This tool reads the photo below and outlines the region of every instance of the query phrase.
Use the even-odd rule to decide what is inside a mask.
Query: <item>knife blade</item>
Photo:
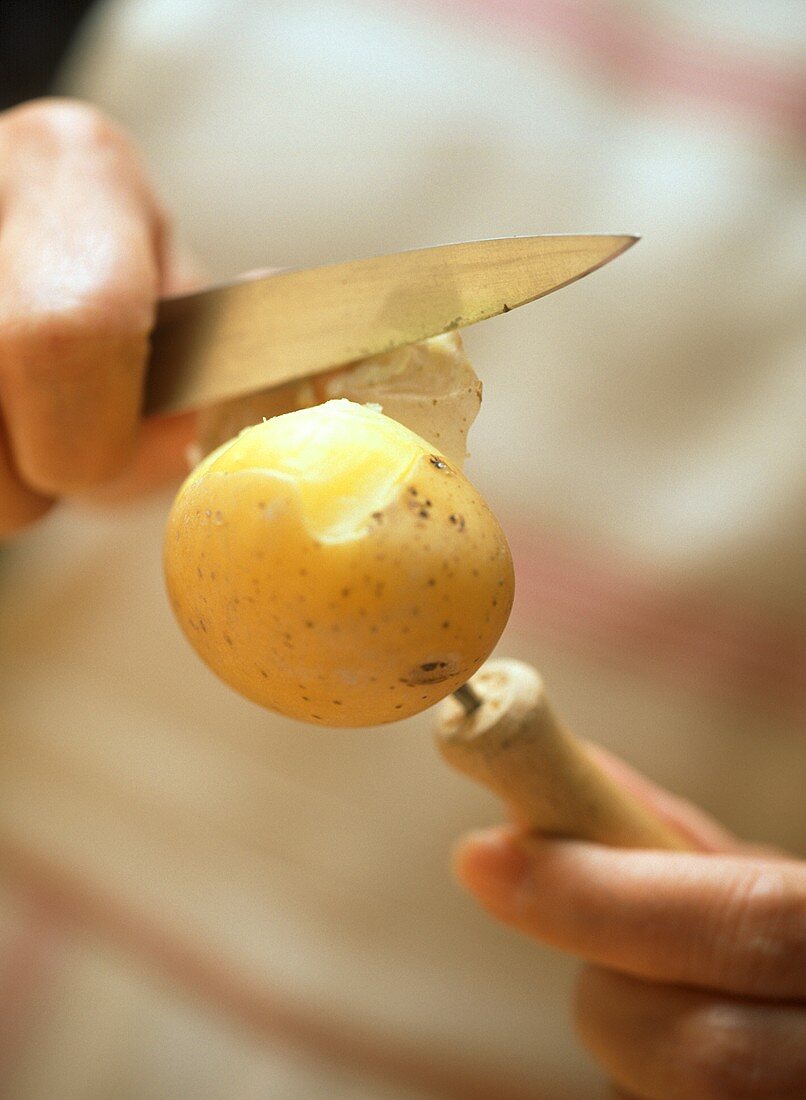
[[[255,277],[162,301],[158,307],[144,405],[145,413],[171,413],[203,406],[299,379],[481,321],[528,303],[578,279],[622,253],[639,239],[628,235],[557,235],[501,238],[406,251],[400,253]]]

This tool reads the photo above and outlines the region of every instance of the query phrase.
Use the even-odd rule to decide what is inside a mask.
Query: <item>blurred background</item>
[[[558,232],[637,232],[644,239],[618,262],[551,297],[465,332],[466,347],[485,387],[467,472],[491,502],[513,544],[518,596],[500,651],[538,664],[566,721],[745,835],[804,852],[802,723],[804,697],[803,507],[806,11],[801,3],[640,0],[336,0],[332,1],[126,0],[81,4],[3,1],[0,83],[4,107],[52,91],[88,100],[122,123],[141,147],[180,236],[214,281],[257,266],[297,267],[470,238]],[[465,829],[500,819],[500,808],[434,759],[427,716],[380,730],[321,732],[267,714],[228,693],[191,655],[168,613],[160,571],[160,540],[172,490],[108,514],[64,507],[0,556],[0,856],[0,1055],[4,1094],[15,1100],[214,1098],[594,1097],[605,1094],[601,1077],[574,1041],[568,1013],[575,965],[492,924],[450,881],[449,845]]]

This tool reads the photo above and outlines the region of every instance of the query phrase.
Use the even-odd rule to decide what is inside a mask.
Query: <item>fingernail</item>
[[[455,851],[454,864],[457,876],[465,887],[483,904],[501,914],[511,909],[529,872],[529,861],[520,844],[509,830],[500,828],[477,831],[466,836],[459,843]]]

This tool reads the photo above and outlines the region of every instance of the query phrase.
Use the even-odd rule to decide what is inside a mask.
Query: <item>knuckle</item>
[[[43,98],[26,103],[7,112],[5,123],[10,134],[19,139],[45,145],[64,145],[73,148],[101,148],[120,144],[122,138],[120,132],[114,125],[97,107],[83,101],[66,98]]]
[[[712,1005],[697,1016],[696,1025],[687,1028],[684,1042],[685,1056],[681,1059],[684,1094],[694,1100],[779,1100],[791,1094],[800,1070],[795,1066],[786,1064],[779,1056],[767,1010],[761,1007],[721,1003]]]
[[[783,868],[768,865],[754,867],[734,883],[727,895],[721,912],[718,917],[714,948],[717,955],[716,967],[718,974],[730,987],[735,983],[736,974],[741,974],[745,992],[753,994],[786,994],[799,992],[793,987],[806,966],[806,888]]]
[[[42,295],[38,302],[33,294],[24,302],[0,303],[0,369],[8,371],[20,370],[48,374],[55,370],[83,369],[93,362],[92,349],[145,350],[154,315],[154,305],[149,296],[132,287],[99,280],[95,286],[83,288],[81,296],[68,293]]]
[[[42,310],[8,323],[0,322],[0,371],[5,377],[29,384],[62,382],[66,384],[100,370],[108,370],[115,364],[131,363],[138,366],[147,354],[147,326],[127,327],[115,325],[104,311],[104,303],[96,302],[92,309],[72,310]]]

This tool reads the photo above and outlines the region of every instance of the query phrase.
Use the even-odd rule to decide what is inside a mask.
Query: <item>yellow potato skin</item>
[[[368,726],[394,721],[424,710],[466,681],[490,654],[508,619],[515,587],[511,557],[502,529],[481,496],[457,468],[406,429],[399,429],[417,441],[417,455],[406,467],[388,499],[360,521],[353,537],[335,540],[312,533],[293,483],[266,476],[266,470],[238,463],[238,447],[256,427],[203,463],[179,491],[167,525],[164,561],[169,597],[180,625],[199,655],[221,678],[247,698],[293,718],[328,726]],[[250,461],[254,461],[254,437],[250,443]]]

